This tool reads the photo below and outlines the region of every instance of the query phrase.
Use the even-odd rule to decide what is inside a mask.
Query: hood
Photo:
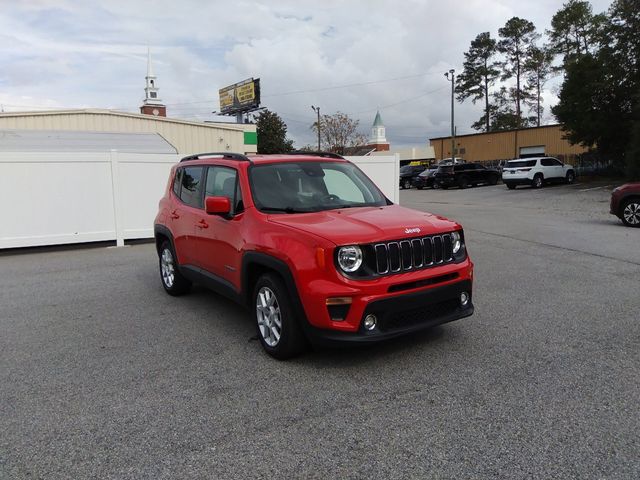
[[[320,212],[297,214],[285,214],[269,215],[269,221],[316,235],[339,245],[354,244],[363,244],[407,238],[412,238],[447,232],[460,228],[459,224],[435,215],[410,209],[396,205],[379,207],[365,207],[345,209],[329,210]]]

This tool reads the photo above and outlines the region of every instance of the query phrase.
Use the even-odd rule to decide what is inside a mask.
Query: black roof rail
[[[338,154],[332,152],[318,151],[295,151],[287,153],[290,155],[300,155],[317,156],[326,158],[343,159],[345,158]]]
[[[251,162],[250,158],[244,155],[236,153],[224,152],[210,152],[208,153],[204,153],[196,154],[185,157],[180,160],[180,162],[195,160],[205,157],[220,157],[226,159],[241,161],[246,161]]]

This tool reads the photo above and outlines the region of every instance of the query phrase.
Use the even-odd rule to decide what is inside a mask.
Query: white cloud
[[[359,119],[366,134],[379,106],[393,145],[426,143],[430,137],[449,133],[450,89],[442,73],[452,67],[460,71],[464,52],[477,34],[487,30],[497,37],[497,31],[513,14],[533,21],[542,32],[561,3],[556,0],[457,0],[442,2],[433,0],[396,2],[378,0],[261,2],[246,0],[236,2],[181,0],[83,2],[79,0],[33,0],[18,2],[0,0],[0,92],[0,101],[10,105],[69,107],[89,106],[137,111],[143,92],[147,43],[151,46],[161,97],[167,103],[169,115],[193,118],[211,118],[210,111],[217,109],[217,89],[250,76],[261,78],[264,105],[282,115],[298,145],[314,142],[309,126],[315,118],[310,105],[319,105],[325,114],[341,110]],[[470,132],[470,124],[481,116],[481,105],[455,104],[458,133]],[[554,82],[550,82],[545,95],[546,113],[554,102]],[[594,10],[601,11],[607,8],[608,0],[596,0]],[[329,87],[353,84],[363,85],[338,88]],[[370,82],[394,78],[398,80],[375,83]]]

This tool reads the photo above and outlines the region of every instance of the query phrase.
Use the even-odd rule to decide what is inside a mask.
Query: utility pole
[[[454,106],[454,98],[455,76],[455,71],[456,70],[452,69],[444,74],[447,79],[451,81],[451,154],[453,163],[455,163],[455,139]]]
[[[318,146],[318,152],[322,151],[321,150],[321,145],[320,116],[320,107],[316,107],[312,105],[311,107],[317,114],[317,126]]]

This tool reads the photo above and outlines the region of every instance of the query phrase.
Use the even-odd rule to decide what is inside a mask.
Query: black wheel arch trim
[[[156,248],[159,254],[160,246],[158,242],[158,236],[161,235],[168,238],[169,241],[174,252],[176,252],[174,240],[173,236],[170,230],[166,226],[159,224],[154,224],[154,237],[156,241]]]
[[[251,299],[253,291],[253,286],[249,284],[249,271],[250,267],[257,265],[273,271],[280,275],[284,282],[291,296],[294,310],[296,315],[301,320],[301,324],[305,330],[309,325],[307,319],[293,275],[288,265],[282,260],[265,253],[252,251],[244,252],[242,260],[241,273],[242,291],[243,301],[251,308]]]

